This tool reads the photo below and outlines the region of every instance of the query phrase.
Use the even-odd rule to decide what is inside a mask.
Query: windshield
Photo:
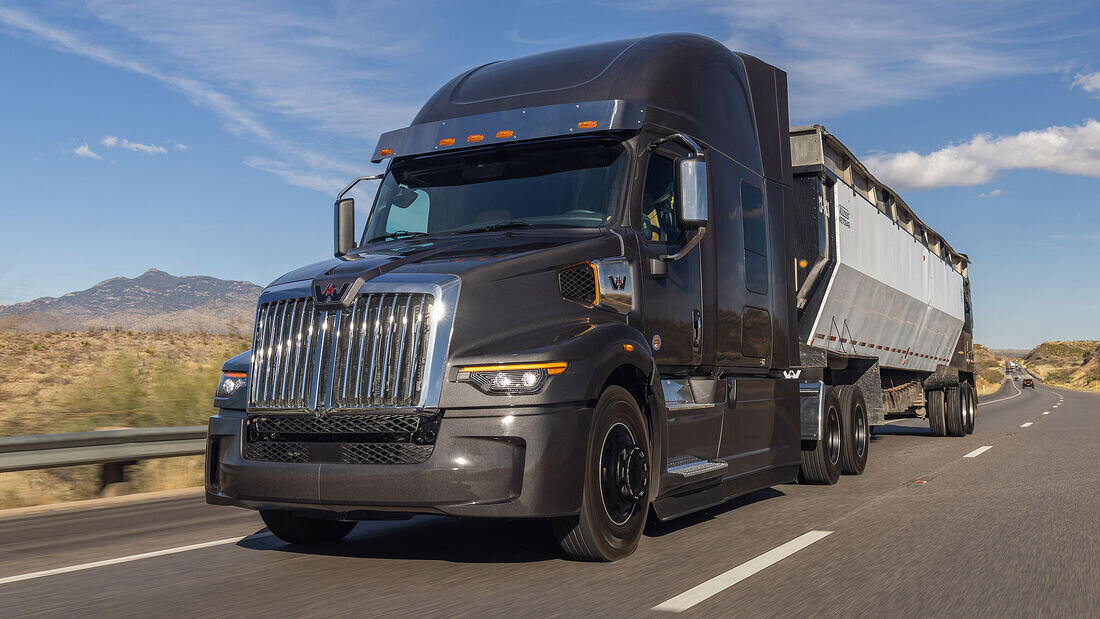
[[[624,146],[617,142],[587,141],[518,145],[487,152],[460,154],[394,163],[383,180],[362,239],[362,244],[433,234],[509,228],[546,227],[598,228],[609,225],[616,213],[627,164]]]

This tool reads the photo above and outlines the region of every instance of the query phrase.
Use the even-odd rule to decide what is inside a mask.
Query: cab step
[[[684,456],[677,456],[669,459],[667,473],[678,475],[684,478],[704,477],[709,477],[717,475],[728,468],[728,463],[720,460],[703,460],[693,456],[688,455]]]

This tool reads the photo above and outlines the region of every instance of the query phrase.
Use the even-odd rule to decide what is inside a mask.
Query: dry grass
[[[83,332],[30,333],[22,332],[0,333],[0,435],[20,435],[93,430],[106,427],[148,427],[204,424],[213,411],[212,398],[222,361],[250,347],[248,336],[193,333],[106,330]],[[0,508],[91,498],[99,492],[99,467],[86,466],[0,474]],[[199,485],[202,480],[202,456],[148,461],[132,467],[129,491],[149,491]]]
[[[1022,362],[1025,367],[1045,382],[1052,385],[1081,391],[1100,392],[1100,341],[1056,341],[1045,342],[1030,352]]]
[[[976,384],[979,395],[987,395],[997,391],[1004,379],[1004,361],[985,346],[975,344],[974,348]]]

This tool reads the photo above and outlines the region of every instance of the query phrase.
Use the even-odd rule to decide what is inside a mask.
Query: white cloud
[[[989,198],[1003,195],[1006,193],[1001,189],[995,189],[989,192],[985,192],[981,193],[976,196],[978,198]]]
[[[1031,33],[1064,17],[1069,10],[1051,5],[1041,15],[1015,1],[998,3],[946,1],[870,3],[856,0],[741,0],[727,3],[711,3],[711,10],[728,21],[732,35],[723,42],[733,50],[748,52],[787,71],[792,117],[796,122],[816,121],[843,113],[933,97],[974,82],[998,77],[1053,71],[1059,49],[1073,45],[1074,41],[1037,41]],[[660,3],[664,9],[674,9],[675,3]]]
[[[127,139],[123,138],[121,139],[115,136],[107,136],[100,141],[103,146],[113,148],[122,148],[128,150],[150,154],[166,154],[167,150],[161,146],[131,142]]]
[[[103,159],[100,155],[90,150],[90,149],[87,143],[83,143],[82,145],[73,150],[74,154],[80,157],[88,158],[96,160]]]
[[[281,161],[259,157],[251,157],[244,160],[244,164],[254,169],[277,175],[290,184],[303,188],[315,190],[334,195],[338,193],[349,181],[345,178],[334,175],[326,175],[320,172],[298,169]]]
[[[1071,87],[1076,87],[1080,86],[1083,90],[1100,98],[1100,71],[1086,74],[1076,74]]]
[[[178,143],[173,144],[173,149],[177,151],[184,151],[188,149],[188,146],[184,144]]]
[[[880,180],[897,189],[923,190],[949,186],[972,186],[989,182],[1001,171],[1020,169],[1032,169],[1100,178],[1100,122],[1090,119],[1077,126],[1054,126],[1039,130],[1026,131],[1013,135],[997,137],[987,134],[976,135],[968,142],[949,146],[924,155],[911,151],[865,157],[865,164]]]

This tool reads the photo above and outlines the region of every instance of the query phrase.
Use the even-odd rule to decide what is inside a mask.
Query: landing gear
[[[802,441],[801,464],[799,479],[800,483],[833,485],[838,481],[841,473],[841,457],[843,440],[841,406],[834,388],[829,386],[825,391],[823,407],[822,434],[817,441]]]
[[[581,514],[553,521],[555,533],[563,550],[572,559],[587,561],[614,561],[630,555],[636,548],[641,537],[649,508],[650,445],[647,427],[637,403],[628,391],[618,386],[611,386],[604,391],[595,409],[592,439],[589,447]]]

